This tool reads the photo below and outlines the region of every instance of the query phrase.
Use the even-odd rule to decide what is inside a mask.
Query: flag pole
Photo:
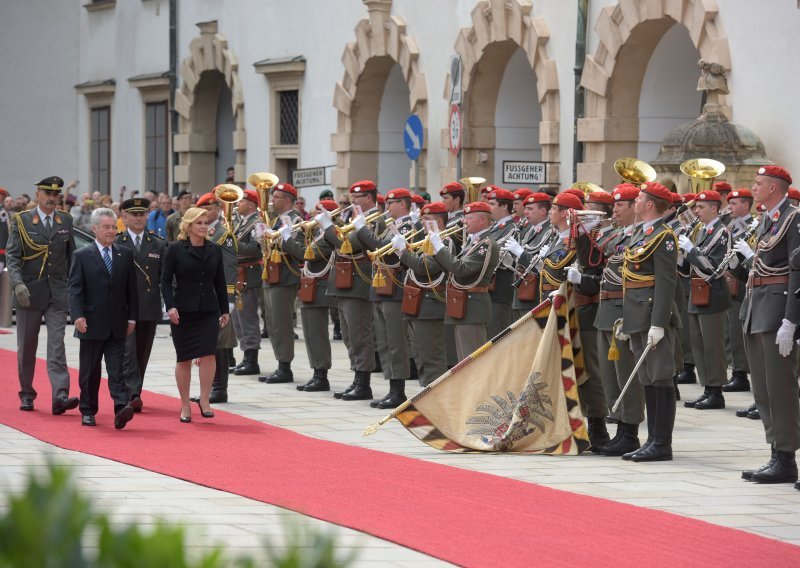
[[[637,373],[638,370],[644,361],[646,356],[650,350],[653,346],[653,343],[648,343],[645,349],[636,364],[631,374],[623,388],[618,398],[611,409],[612,413],[617,411],[618,408],[622,401],[622,399]]]
[[[525,314],[524,316],[514,322],[509,326],[481,346],[418,393],[404,402],[379,421],[370,425],[362,431],[362,437],[370,436],[375,433],[385,424],[396,417],[442,382],[463,368],[478,357],[483,354],[492,346],[498,342],[509,333],[552,304],[552,299],[548,298]]]

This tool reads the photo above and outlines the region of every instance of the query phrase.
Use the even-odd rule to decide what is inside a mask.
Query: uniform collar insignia
[[[215,229],[213,228],[211,228],[208,230],[208,234],[211,236],[213,236],[215,233]]]
[[[773,222],[777,222],[779,220],[780,216],[780,210],[777,210],[772,216],[772,220]]]
[[[33,214],[32,223],[34,224],[38,224],[40,221],[39,215],[35,213]]]
[[[61,224],[62,222],[60,216],[60,215],[54,213],[54,216],[53,214],[56,223]]]
[[[653,226],[651,226],[646,229],[644,234],[647,236],[651,235],[653,232]]]

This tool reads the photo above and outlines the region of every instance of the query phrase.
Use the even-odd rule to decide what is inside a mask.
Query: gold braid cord
[[[675,242],[675,233],[669,227],[650,241],[645,243],[634,250],[630,247],[624,252],[623,271],[623,279],[639,282],[652,281],[656,278],[654,275],[644,276],[632,271],[628,268],[629,263],[638,264],[650,258],[663,240],[669,236]]]
[[[36,259],[42,256],[42,264],[38,278],[42,277],[49,253],[49,244],[41,245],[33,242],[26,230],[19,214],[16,214],[13,219],[17,221],[17,226],[23,245],[23,255],[20,259],[24,262],[31,261]],[[26,249],[29,253],[25,255]]]
[[[554,263],[548,258],[543,261],[546,267],[554,271],[558,271],[562,270],[570,264],[576,255],[576,251],[573,247],[568,253],[560,262]],[[542,286],[546,284],[555,286],[559,286],[563,282],[555,278],[547,271],[543,269],[541,272],[541,277],[539,281],[539,292],[541,297],[543,291]]]

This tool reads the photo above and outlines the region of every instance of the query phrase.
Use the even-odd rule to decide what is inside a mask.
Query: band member
[[[520,232],[520,238],[521,240],[527,226],[527,219],[524,214],[524,200],[534,192],[527,188],[520,188],[512,192],[514,199],[512,213],[513,217],[513,221],[517,226]]]
[[[329,274],[332,268],[333,251],[331,246],[325,239],[321,228],[318,223],[309,234],[303,228],[292,237],[292,228],[286,225],[280,228],[283,252],[292,256],[296,262],[305,261],[301,270],[299,293],[301,320],[309,364],[313,371],[312,378],[303,384],[297,385],[296,389],[308,392],[330,391],[328,372],[332,365],[331,347],[328,331],[328,314],[331,306],[335,302],[334,298],[326,294],[329,282]],[[334,200],[322,200],[317,205],[318,211],[325,210],[330,212],[338,209]]]
[[[469,238],[459,253],[455,254],[449,251],[438,233],[432,233],[429,238],[435,252],[435,258],[442,268],[449,273],[446,296],[447,302],[445,323],[454,325],[458,359],[462,360],[487,341],[487,325],[491,312],[491,301],[488,291],[492,276],[499,261],[499,248],[494,240],[488,236],[491,218],[491,208],[487,202],[472,202],[465,207],[464,221]]]
[[[244,197],[238,202],[237,207],[240,219],[234,230],[234,237],[237,242],[239,273],[237,280],[242,283],[243,289],[240,293],[243,308],[232,311],[231,318],[243,355],[242,362],[231,371],[236,375],[256,375],[260,373],[258,358],[261,340],[258,312],[259,300],[262,290],[262,260],[261,249],[255,234],[255,227],[259,220],[258,210],[259,196],[255,190],[247,189],[244,193]]]
[[[56,211],[57,200],[63,186],[62,178],[51,176],[37,183],[37,207],[13,216],[6,258],[11,286],[14,292],[13,304],[16,309],[20,411],[32,411],[37,394],[33,383],[39,334],[43,316],[47,332],[47,369],[52,391],[52,413],[58,415],[77,407],[80,401],[75,397],[69,397],[70,381],[65,352],[64,333],[67,322],[67,280],[73,252],[75,248],[72,219],[68,213]]]
[[[732,186],[727,182],[723,181],[713,183],[712,189],[720,194],[720,205],[719,218],[724,225],[728,226],[731,220],[731,214],[730,205],[728,201],[728,198],[732,190]]]
[[[538,272],[534,266],[539,259],[547,256],[549,239],[552,233],[549,215],[551,207],[552,197],[546,193],[533,193],[524,200],[524,213],[527,223],[527,230],[518,242],[511,236],[504,245],[504,249],[517,258],[514,269],[516,280],[514,284],[514,295],[512,303],[513,319],[518,319],[541,302],[539,295]]]
[[[491,322],[488,329],[489,337],[495,337],[513,322],[512,311],[514,273],[511,268],[513,258],[507,253],[500,252],[500,261],[494,275],[490,292],[492,304]],[[512,212],[514,197],[510,191],[495,187],[488,194],[488,203],[491,207],[493,223],[488,234],[498,245],[501,250],[505,242],[512,237],[516,239],[519,235],[519,230],[513,220]]]
[[[406,400],[405,391],[405,381],[411,378],[409,355],[407,323],[402,317],[401,306],[403,295],[402,283],[405,279],[405,270],[396,254],[391,253],[373,261],[373,285],[370,291],[370,298],[373,304],[373,318],[377,349],[383,374],[389,382],[389,393],[384,397],[370,404],[377,408],[394,408]],[[412,199],[410,192],[404,188],[396,188],[386,194],[386,206],[388,214],[394,219],[394,227],[401,236],[422,229],[412,218],[410,214]],[[378,232],[366,226],[363,215],[354,217],[353,224],[356,229],[356,234],[364,249],[376,250],[390,243],[392,235],[384,228],[382,232]],[[383,282],[376,286],[378,278]]]
[[[790,204],[795,207],[800,207],[800,190],[793,187],[790,187],[787,193],[787,198]]]
[[[96,426],[95,416],[98,410],[98,396],[101,379],[101,366],[104,359],[108,377],[108,387],[114,403],[114,427],[122,430],[134,415],[129,392],[123,376],[123,363],[126,337],[133,333],[138,315],[137,276],[132,252],[128,247],[113,244],[117,230],[116,217],[112,209],[100,208],[91,213],[91,226],[96,241],[74,253],[69,276],[69,310],[75,326],[75,335],[80,341],[80,366],[79,370],[81,425]]]
[[[338,304],[342,333],[350,360],[350,365],[355,374],[352,383],[344,391],[334,392],[334,397],[344,400],[372,400],[371,373],[375,364],[375,340],[373,332],[373,313],[370,299],[371,279],[371,262],[355,233],[353,226],[345,226],[346,232],[334,227],[329,213],[323,210],[316,218],[320,224],[327,242],[335,249],[334,268],[329,279],[327,294],[335,297]],[[349,189],[351,203],[360,207],[366,217],[379,212],[376,203],[377,190],[374,182],[366,179],[353,184]],[[382,233],[385,229],[385,223],[379,218],[367,225]]]
[[[266,304],[268,321],[269,338],[278,367],[272,374],[263,377],[259,377],[259,381],[270,384],[294,382],[291,364],[294,358],[294,333],[293,324],[295,311],[294,304],[300,282],[300,271],[298,259],[277,247],[280,258],[279,262],[268,261],[267,266],[267,278],[264,285],[267,300]],[[294,207],[298,192],[290,183],[280,183],[272,188],[272,203],[276,218],[271,229],[276,232],[285,224],[292,225],[304,220]],[[288,217],[286,224],[283,220]]]
[[[727,366],[724,353],[724,334],[727,312],[731,304],[730,294],[724,274],[731,244],[729,231],[718,215],[721,202],[720,194],[713,190],[700,191],[695,200],[695,212],[703,227],[695,238],[691,239],[685,235],[678,235],[679,245],[683,255],[682,263],[690,265],[691,287],[688,309],[688,317],[693,339],[693,356],[700,382],[705,388],[703,394],[695,400],[685,401],[684,406],[701,410],[725,408],[725,402],[721,389],[727,378]]]
[[[614,332],[623,318],[623,270],[624,252],[633,232],[635,219],[634,203],[639,194],[639,188],[631,184],[625,183],[616,186],[612,194],[614,202],[612,218],[618,228],[601,243],[606,261],[600,283],[600,301],[594,324],[598,330],[598,352],[599,366],[608,408],[613,406],[634,369],[635,362],[627,341],[615,341]],[[617,432],[614,437],[596,452],[609,456],[618,456],[637,450],[640,446],[638,435],[639,426],[644,419],[644,398],[641,384],[636,380],[627,389],[618,412],[614,417],[618,420]],[[612,358],[612,345],[614,353]]]
[[[117,234],[114,243],[119,246],[128,248],[132,253],[136,276],[138,303],[135,331],[126,338],[123,368],[123,374],[130,396],[130,405],[135,412],[141,412],[143,405],[141,397],[144,376],[147,368],[157,327],[162,318],[162,301],[160,289],[161,267],[167,241],[146,231],[146,223],[150,200],[142,198],[134,198],[123,201],[121,208],[126,230]]]
[[[744,471],[741,477],[760,483],[784,483],[797,481],[798,473],[794,454],[800,445],[800,407],[798,401],[797,361],[798,347],[794,340],[797,324],[800,320],[800,302],[795,293],[800,287],[800,256],[796,253],[800,245],[800,217],[797,209],[788,204],[787,193],[792,180],[788,171],[779,166],[772,165],[759,168],[752,190],[754,198],[766,208],[757,231],[757,244],[755,253],[743,239],[736,241],[735,248],[746,259],[744,267],[750,270],[747,283],[747,292],[742,307],[743,327],[755,401],[765,430],[767,442],[772,445],[772,459],[761,469]]]
[[[693,358],[691,351],[690,331],[688,325],[687,298],[684,294],[683,281],[688,278],[688,274],[683,274],[679,265],[678,270],[678,284],[676,288],[675,302],[681,318],[681,326],[676,331],[676,340],[674,344],[674,356],[676,373],[673,377],[673,382],[676,393],[676,400],[681,400],[679,385],[679,380],[687,362],[691,362],[692,377],[695,377]],[[683,234],[685,228],[682,215],[679,215],[679,211],[683,213],[686,209],[681,194],[671,193],[672,202],[664,216],[665,224],[677,235]],[[691,382],[697,381],[693,378]]]
[[[678,358],[682,358],[683,367],[680,371],[676,365],[677,376],[674,382],[675,388],[680,384],[693,384],[697,382],[694,358],[692,349],[693,339],[688,317],[688,301],[690,290],[690,275],[688,271],[684,271],[682,267],[678,267],[678,289],[676,293],[681,298],[676,298],[676,303],[681,320],[681,325],[676,331],[680,346]],[[702,227],[693,212],[694,202],[696,195],[691,193],[682,194],[683,203],[688,211],[688,218],[693,220],[687,224],[680,224],[678,219],[669,225],[676,235],[684,234],[692,239]]]
[[[623,276],[623,318],[620,337],[629,337],[630,348],[636,360],[640,360],[649,344],[650,348],[638,372],[639,379],[644,387],[648,427],[648,438],[644,445],[636,451],[624,454],[621,458],[636,461],[672,460],[672,431],[674,426],[676,393],[673,382],[675,329],[679,324],[675,303],[676,267],[678,250],[675,235],[664,223],[663,216],[672,201],[668,188],[656,182],[644,183],[634,205],[636,215],[643,221],[631,239],[631,243],[624,253]]]
[[[745,350],[743,333],[739,315],[745,292],[745,285],[734,277],[731,271],[726,270],[724,274],[730,290],[732,303],[731,307],[728,311],[728,329],[729,343],[726,355],[732,370],[731,378],[723,387],[723,392],[741,392],[750,390],[750,384],[747,377],[749,373],[749,366]],[[731,220],[728,225],[731,235],[732,243],[741,238],[753,246],[755,245],[755,232],[757,225],[752,216],[753,196],[749,189],[743,188],[731,192],[728,198],[731,216]]]

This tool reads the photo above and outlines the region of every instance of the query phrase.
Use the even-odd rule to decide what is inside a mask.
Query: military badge
[[[653,232],[653,227],[651,226],[647,228],[644,234],[647,236],[650,236]]]
[[[39,223],[40,221],[38,215],[34,215],[32,219],[32,222],[34,225]]]
[[[666,245],[666,249],[671,252],[674,248],[674,241],[672,240],[667,240]]]
[[[209,236],[214,236],[215,232],[216,232],[214,228],[210,228],[208,231]]]

